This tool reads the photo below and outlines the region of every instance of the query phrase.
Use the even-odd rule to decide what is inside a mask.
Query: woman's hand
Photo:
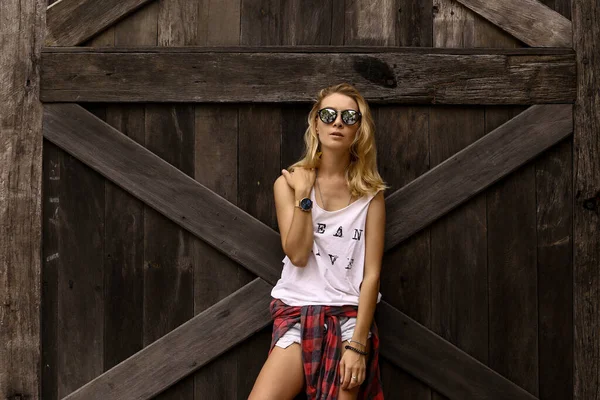
[[[282,174],[285,178],[289,186],[296,192],[305,192],[310,191],[315,182],[316,174],[314,168],[309,169],[301,167],[297,167],[291,173],[285,169],[282,170]]]
[[[359,354],[349,349],[343,353],[339,366],[340,367],[341,389],[348,390],[361,385],[364,381],[366,377],[366,356]],[[352,376],[356,376],[357,380],[353,380]]]

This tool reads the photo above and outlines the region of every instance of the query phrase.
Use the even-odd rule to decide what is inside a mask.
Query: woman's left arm
[[[384,246],[385,224],[385,202],[382,190],[371,201],[367,215],[365,230],[365,251],[364,274],[360,289],[357,318],[352,340],[366,345],[376,306],[380,283],[380,275]],[[352,351],[347,351],[343,354],[340,364],[340,380],[342,389],[348,389],[362,384],[366,376],[366,363],[367,357]],[[352,345],[364,351],[367,347],[352,343]],[[351,380],[352,375],[357,376],[357,380]]]
[[[371,201],[367,215],[365,230],[365,250],[364,275],[360,290],[357,320],[353,336],[353,339],[361,343],[366,343],[374,315],[375,308],[377,303],[377,298],[380,287],[380,277],[381,267],[384,249],[385,229],[385,203],[383,191],[379,191]]]

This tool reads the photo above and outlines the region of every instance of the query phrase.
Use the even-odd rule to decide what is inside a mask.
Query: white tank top
[[[365,223],[370,202],[375,195],[366,195],[337,211],[326,211],[318,206],[315,197],[314,185],[309,196],[313,202],[312,215],[314,239],[312,249],[305,267],[296,267],[286,255],[282,261],[283,265],[282,275],[271,292],[272,297],[280,299],[286,304],[292,306],[317,305],[329,305],[333,306],[350,305],[358,306],[361,282],[364,274],[365,244]],[[378,292],[377,303],[381,300],[382,295]]]

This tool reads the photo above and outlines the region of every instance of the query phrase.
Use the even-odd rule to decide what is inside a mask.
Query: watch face
[[[300,205],[303,210],[308,210],[312,208],[312,200],[309,198],[305,198],[301,200]]]

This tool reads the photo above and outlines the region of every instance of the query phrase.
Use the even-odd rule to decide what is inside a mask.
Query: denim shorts
[[[300,327],[300,323],[297,323],[293,326],[277,341],[276,346],[283,348],[287,348],[290,344],[295,343],[301,344]],[[350,318],[346,317],[339,317],[339,321],[341,326],[342,341],[345,341],[351,339],[353,335],[356,323],[356,318],[354,317]],[[372,336],[371,332],[368,333],[368,339]],[[325,328],[327,328],[327,324],[325,324]]]

